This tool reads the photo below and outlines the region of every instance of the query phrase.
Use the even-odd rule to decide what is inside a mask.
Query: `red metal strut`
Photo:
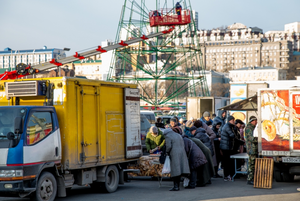
[[[119,44],[119,45],[124,46],[128,46],[128,44],[126,44],[122,39],[120,43]]]
[[[79,59],[82,60],[80,59],[85,59],[85,57],[84,56],[80,56],[77,51],[74,56],[73,54],[74,57]]]
[[[57,60],[53,58],[49,63],[53,64],[57,66],[62,66],[63,64],[56,61]]]
[[[103,53],[108,52],[105,50],[101,48],[103,47],[99,46],[97,46],[99,47],[95,50],[100,52]]]

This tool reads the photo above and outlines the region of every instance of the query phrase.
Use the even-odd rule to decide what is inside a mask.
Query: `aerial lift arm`
[[[23,77],[28,75],[37,73],[41,71],[64,65],[65,64],[84,59],[88,57],[103,53],[120,48],[122,48],[132,44],[146,40],[150,38],[157,37],[162,35],[167,34],[173,31],[175,27],[173,26],[168,29],[157,33],[150,34],[146,36],[144,35],[138,38],[134,38],[130,40],[126,41],[122,41],[117,44],[112,45],[104,47],[98,46],[98,48],[96,49],[91,50],[78,54],[78,52],[77,51],[75,55],[70,56],[60,59],[57,60],[53,59],[51,61],[31,66],[27,66],[26,64],[21,63],[16,66],[16,70],[12,71],[8,71],[2,74],[0,74],[0,80],[14,79]]]

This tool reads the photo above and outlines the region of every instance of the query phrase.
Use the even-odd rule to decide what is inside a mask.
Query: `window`
[[[40,141],[53,131],[53,126],[51,114],[50,112],[35,112],[30,116],[29,121],[27,127],[27,144],[29,145],[34,144]]]

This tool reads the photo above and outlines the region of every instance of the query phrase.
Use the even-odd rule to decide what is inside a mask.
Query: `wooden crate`
[[[257,188],[265,188],[270,189],[272,188],[273,172],[274,166],[274,162],[272,158],[257,158],[255,162],[255,166],[254,183],[254,187]]]

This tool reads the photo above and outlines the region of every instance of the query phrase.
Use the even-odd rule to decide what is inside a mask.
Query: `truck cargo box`
[[[215,110],[214,103],[214,97],[187,97],[186,105],[187,117],[188,121],[191,117],[196,118],[201,118],[203,113],[206,111],[210,112],[210,114],[213,114]]]
[[[61,136],[62,152],[62,167],[67,170],[78,169],[125,162],[139,158],[142,154],[140,134],[139,97],[139,92],[136,85],[130,84],[108,82],[84,79],[60,77],[61,78],[50,78],[23,80],[14,80],[0,81],[0,106],[25,105],[38,106],[49,105],[53,105],[57,113]],[[45,96],[45,91],[53,93],[51,94],[46,94],[47,98]],[[46,87],[53,90],[44,90]],[[126,122],[124,116],[127,115]]]

